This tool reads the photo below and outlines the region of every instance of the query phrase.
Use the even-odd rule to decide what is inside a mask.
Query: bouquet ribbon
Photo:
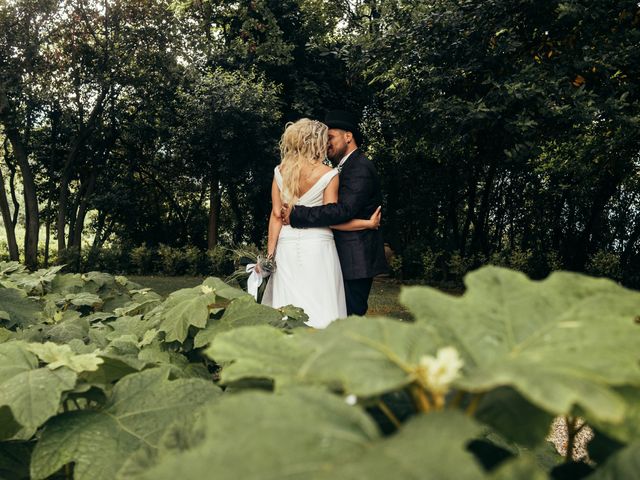
[[[257,301],[258,294],[258,290],[262,283],[264,278],[269,276],[271,272],[261,271],[256,271],[256,263],[246,265],[246,272],[251,272],[247,280],[247,289],[248,293],[252,295]]]

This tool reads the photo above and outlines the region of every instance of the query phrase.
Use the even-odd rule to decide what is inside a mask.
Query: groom
[[[350,112],[335,110],[327,113],[325,123],[329,128],[329,140],[327,155],[340,172],[339,181],[338,203],[334,203],[316,207],[297,206],[291,211],[284,209],[282,213],[283,223],[288,224],[295,228],[324,227],[341,224],[355,218],[368,219],[382,202],[379,180],[373,165],[358,147],[362,142],[357,120]],[[368,308],[368,298],[374,276],[387,271],[383,239],[380,230],[340,231],[334,230],[334,236],[343,274],[348,315],[365,315]]]

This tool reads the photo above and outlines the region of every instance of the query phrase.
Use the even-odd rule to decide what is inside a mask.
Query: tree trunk
[[[34,271],[37,267],[37,254],[39,230],[39,213],[35,182],[28,160],[26,150],[21,141],[17,130],[8,128],[7,133],[13,147],[14,154],[20,169],[23,178],[24,198],[26,214],[25,254],[25,262],[26,266]]]
[[[215,248],[218,242],[218,230],[220,206],[220,191],[218,179],[212,179],[210,185],[210,201],[208,222],[207,241],[207,246],[210,251]]]
[[[97,176],[97,168],[93,168],[90,173],[86,186],[81,193],[81,198],[79,203],[77,215],[76,214],[73,242],[70,241],[70,247],[77,248],[78,254],[78,263],[81,251],[82,235],[86,216],[88,209],[89,200],[95,188]],[[78,269],[81,265],[77,265]]]
[[[50,244],[51,230],[51,219],[50,214],[46,216],[45,225],[45,240],[44,261],[44,265],[46,269],[49,265]],[[47,206],[47,212],[50,213],[51,209],[51,196],[49,195]]]
[[[15,235],[15,228],[12,222],[11,214],[5,188],[4,177],[2,173],[2,169],[0,167],[0,184],[2,187],[0,190],[0,208],[5,228],[9,252],[10,260],[15,261],[19,261],[19,252]]]
[[[78,157],[85,142],[93,130],[103,109],[103,104],[109,89],[105,87],[103,87],[86,124],[82,126],[68,153],[62,173],[59,192],[57,224],[58,240],[58,248],[59,254],[64,251],[66,247],[64,234],[67,220],[68,198],[69,193],[68,187],[72,177],[72,168]],[[68,234],[72,235],[71,230]]]

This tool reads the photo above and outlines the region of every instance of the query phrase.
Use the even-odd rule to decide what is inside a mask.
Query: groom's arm
[[[344,223],[354,218],[370,203],[375,183],[373,171],[368,165],[364,164],[348,174],[340,177],[340,194],[338,202],[316,207],[297,206],[291,210],[289,220],[291,226],[295,228],[326,227]]]

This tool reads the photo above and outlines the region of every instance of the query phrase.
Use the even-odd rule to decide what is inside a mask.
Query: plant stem
[[[428,412],[432,409],[431,404],[427,395],[426,391],[418,385],[412,385],[411,390],[417,410],[421,412]]]
[[[465,395],[465,392],[461,390],[458,390],[450,403],[451,407],[459,407]]]
[[[474,394],[467,408],[465,413],[470,417],[474,416],[477,410],[479,404],[483,396],[483,394]]]
[[[381,410],[398,430],[401,427],[401,423],[394,414],[382,400],[378,400],[378,406]]]
[[[573,459],[573,452],[575,445],[575,439],[581,427],[576,429],[576,425],[578,420],[577,417],[566,416],[565,420],[567,428],[568,439],[567,444],[567,448],[565,456],[565,462],[571,462]]]

